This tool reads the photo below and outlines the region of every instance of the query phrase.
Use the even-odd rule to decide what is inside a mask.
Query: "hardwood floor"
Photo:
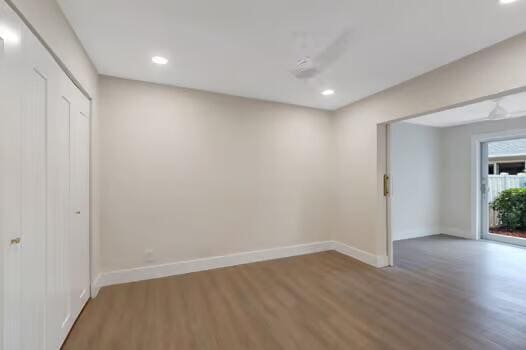
[[[97,298],[89,302],[63,348],[79,350],[109,349],[113,350],[210,349],[440,349],[526,349],[526,249],[487,242],[468,241],[444,236],[434,236],[395,243],[396,268],[375,269],[336,252],[327,252],[148,281],[103,288]]]

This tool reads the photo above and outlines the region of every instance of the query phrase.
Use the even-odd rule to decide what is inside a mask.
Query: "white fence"
[[[488,202],[491,204],[498,196],[501,192],[507,189],[516,188],[521,188],[526,187],[526,176],[522,175],[488,175]],[[490,208],[489,213],[489,221],[490,227],[494,227],[498,225],[497,213]]]

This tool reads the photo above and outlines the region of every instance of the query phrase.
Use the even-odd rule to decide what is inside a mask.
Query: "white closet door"
[[[0,5],[0,36],[8,36],[1,43],[2,91],[1,100],[1,190],[0,225],[2,241],[2,302],[2,343],[4,349],[52,349],[59,348],[89,295],[89,263],[88,207],[84,202],[89,163],[82,161],[89,156],[89,149],[81,145],[88,140],[83,131],[89,123],[81,112],[88,116],[87,101],[73,85],[33,35],[2,1]],[[72,206],[84,210],[84,215],[73,214]]]
[[[89,262],[89,118],[89,101],[70,80],[64,73],[59,76],[59,86],[50,103],[56,107],[54,115],[48,119],[48,221],[47,274],[47,323],[48,349],[58,349],[63,342],[90,295]]]
[[[44,349],[45,318],[46,234],[46,140],[47,136],[46,129],[47,118],[50,113],[48,98],[49,93],[52,88],[53,73],[49,71],[49,60],[42,61],[42,52],[36,40],[32,35],[2,3],[2,34],[4,38],[4,48],[3,55],[9,101],[2,96],[2,104],[6,103],[6,109],[2,116],[2,129],[6,138],[2,153],[2,174],[5,168],[7,173],[2,182],[2,217],[6,222],[2,229],[3,244],[5,248],[4,263],[5,284],[4,307],[4,349]]]
[[[73,84],[47,51],[4,1],[0,1],[0,95],[0,263],[0,337],[0,350],[54,350],[60,347],[89,296],[90,284],[89,257],[89,101]]]
[[[89,102],[76,87],[72,86],[72,98],[75,102],[70,121],[70,199],[71,207],[70,211],[71,223],[70,233],[72,258],[70,262],[72,267],[72,301],[74,318],[78,315],[89,298],[90,292],[89,219],[89,148],[90,130],[89,109]]]
[[[2,311],[2,349],[20,349],[21,322],[20,307],[20,249],[21,243],[16,243],[17,238],[21,238],[21,179],[20,175],[21,163],[21,124],[20,95],[22,83],[16,79],[24,69],[24,65],[20,60],[22,47],[20,43],[21,29],[15,18],[11,16],[5,4],[0,3],[0,25],[3,29],[0,35],[0,66],[2,79],[0,79],[0,185],[0,228],[2,269],[1,267],[2,287],[1,307]],[[10,34],[11,40],[6,36]]]
[[[48,119],[48,150],[48,202],[47,263],[46,273],[47,283],[47,349],[58,349],[67,335],[74,321],[72,313],[71,290],[71,275],[72,267],[69,260],[75,256],[70,249],[70,224],[69,212],[70,200],[69,196],[70,190],[70,121],[73,111],[73,104],[69,92],[69,86],[64,84],[64,78],[60,75],[57,90],[50,97],[50,103],[55,106],[54,112]]]
[[[47,267],[47,349],[58,349],[62,344],[83,307],[89,298],[89,186],[89,105],[89,101],[70,80],[65,74],[61,73],[58,80],[59,86],[50,96],[50,104],[54,106],[53,115],[48,118],[48,202]]]

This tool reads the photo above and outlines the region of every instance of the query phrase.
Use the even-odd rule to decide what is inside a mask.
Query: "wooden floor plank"
[[[395,242],[396,267],[384,269],[373,268],[336,252],[328,252],[226,268],[148,281],[120,285],[103,288],[96,299],[90,301],[71,332],[63,350],[118,350],[269,349],[404,349],[526,349],[526,249],[489,242],[461,240],[443,235]]]

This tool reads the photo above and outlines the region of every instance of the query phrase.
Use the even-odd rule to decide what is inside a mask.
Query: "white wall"
[[[331,198],[331,159],[333,150],[331,116],[325,112],[311,109],[107,77],[100,77],[101,125],[101,214],[103,269],[108,271],[146,265],[144,249],[152,249],[154,258],[151,265],[326,240],[331,237],[329,230],[333,209]]]
[[[382,134],[378,135],[378,124],[441,109],[450,106],[474,100],[526,86],[526,34],[523,34],[422,76],[348,106],[336,112],[335,123],[337,150],[336,186],[337,190],[337,210],[334,227],[334,239],[376,255],[385,255],[387,250],[385,220],[385,201],[382,195],[380,177],[384,170],[378,156],[385,153],[378,145],[382,144]]]
[[[92,147],[91,153],[92,159],[92,192],[91,196],[92,206],[91,212],[92,218],[91,223],[92,243],[92,280],[98,275],[100,269],[99,244],[98,195],[98,140],[98,74],[96,70],[66,18],[55,0],[8,0],[7,3],[15,7],[29,23],[56,57],[73,79],[91,99]]]
[[[442,136],[441,129],[405,123],[396,123],[391,126],[391,148],[391,176],[392,180],[391,197],[391,227],[393,239],[398,240],[432,235],[441,233],[442,163]]]
[[[471,193],[472,185],[471,168],[472,136],[474,135],[521,129],[526,129],[526,118],[518,118],[507,120],[491,121],[454,127],[445,128],[442,130],[443,136],[443,182],[442,189],[443,193],[441,215],[442,228],[443,233],[452,234],[469,238],[476,238],[475,228],[471,227],[471,216],[472,210]]]

